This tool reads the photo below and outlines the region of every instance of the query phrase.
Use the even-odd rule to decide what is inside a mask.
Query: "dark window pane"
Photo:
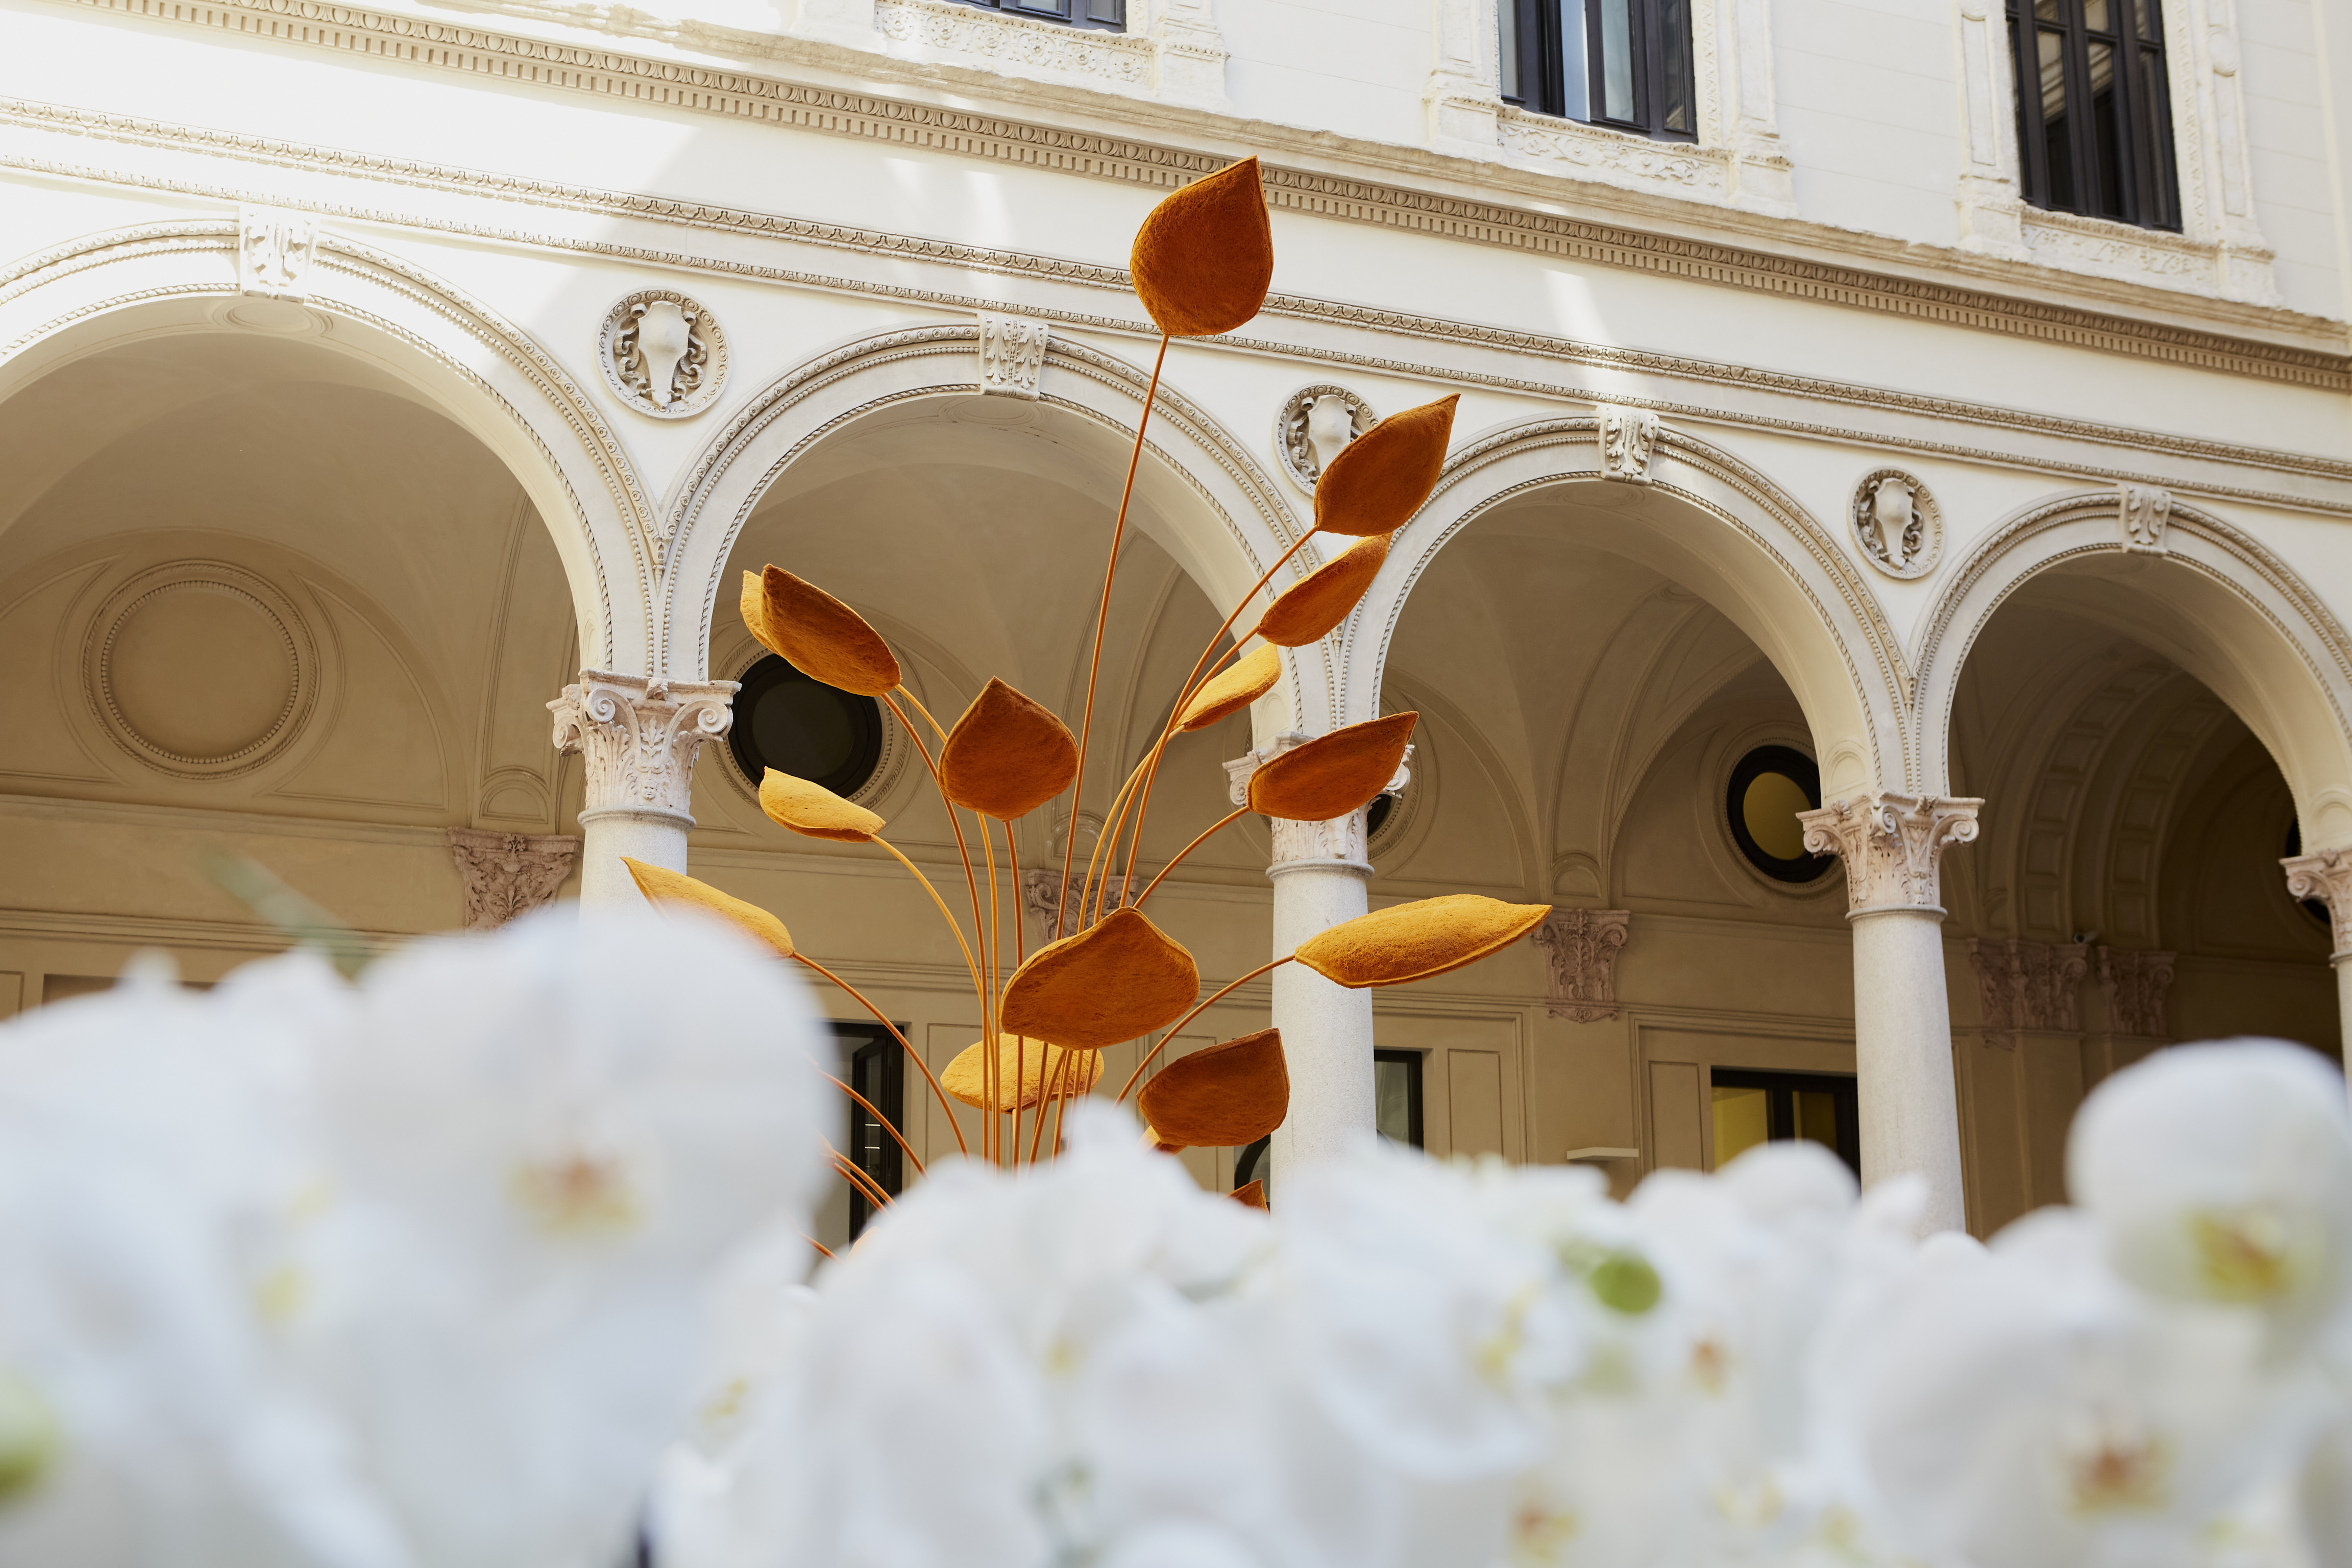
[[[1590,70],[1585,0],[1557,0],[1557,36],[1561,51],[1560,79],[1562,89],[1560,112],[1570,119],[1583,120],[1590,118]]]
[[[2047,205],[2074,211],[2076,199],[2073,161],[2072,129],[2068,108],[2063,54],[2064,34],[2053,29],[2038,29],[2036,35],[2042,120],[2042,140],[2047,158]]]
[[[1395,1143],[1415,1147],[1423,1146],[1422,1058],[1419,1052],[1402,1050],[1378,1050],[1374,1052],[1376,1129],[1381,1137]]]
[[[2161,41],[2161,22],[2158,11],[2158,0],[2130,0],[2137,15],[2138,36],[2144,42],[2158,43]]]
[[[2086,119],[2091,131],[2097,194],[2096,214],[2117,219],[2126,216],[2122,176],[2121,117],[2114,46],[2095,41],[2088,46],[2090,85],[2090,111]]]
[[[2109,0],[2084,0],[2084,26],[2092,32],[2107,32],[2112,30],[2109,15]]]
[[[1086,13],[1087,20],[1113,26],[1123,26],[1125,20],[1125,0],[1087,0]]]
[[[2168,85],[2161,54],[2153,49],[2137,50],[2139,73],[2132,142],[2140,222],[2153,227],[2177,228],[2180,225],[2176,203],[2172,152],[2168,132]]]
[[[1498,10],[1498,66],[1502,96],[1512,102],[1524,102],[1526,95],[1520,74],[1519,40],[1520,26],[1519,8],[1514,0],[1504,0]]]
[[[1663,100],[1657,122],[1665,131],[1696,135],[1695,81],[1691,46],[1690,15],[1686,0],[1654,0],[1657,21],[1656,43],[1662,60],[1660,79]]]
[[[1634,84],[1635,66],[1635,40],[1633,31],[1633,0],[1591,0],[1599,9],[1601,119],[1632,121],[1637,118]]]
[[[2062,22],[2063,18],[2061,9],[2061,0],[2035,0],[2034,14],[2038,20],[2047,22]]]

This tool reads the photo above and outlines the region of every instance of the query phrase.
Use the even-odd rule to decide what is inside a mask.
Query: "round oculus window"
[[[882,756],[883,721],[879,705],[872,698],[853,694],[817,681],[779,657],[766,654],[741,675],[728,744],[743,774],[756,786],[770,768],[813,782],[839,795],[849,797],[872,779]]]
[[[1775,880],[1793,884],[1811,882],[1834,865],[1834,858],[1807,853],[1798,813],[1819,808],[1821,802],[1818,768],[1811,759],[1785,746],[1761,746],[1748,752],[1732,771],[1725,805],[1731,836],[1743,856],[1759,870]]]

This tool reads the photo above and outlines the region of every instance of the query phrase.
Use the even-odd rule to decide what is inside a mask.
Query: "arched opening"
[[[110,342],[54,357],[43,375],[18,374],[0,412],[0,645],[16,679],[4,775],[13,847],[3,901],[17,914],[0,960],[30,1004],[110,978],[137,947],[171,949],[189,976],[204,980],[284,940],[207,877],[200,859],[220,850],[250,858],[363,932],[402,933],[450,928],[554,894],[569,861],[536,842],[562,837],[579,802],[551,743],[545,703],[579,666],[575,598],[558,547],[513,468],[403,375],[320,341],[333,327],[318,312],[284,305],[275,329],[145,331],[157,323],[112,321]],[[451,829],[478,834],[505,858],[468,878],[454,859]]]

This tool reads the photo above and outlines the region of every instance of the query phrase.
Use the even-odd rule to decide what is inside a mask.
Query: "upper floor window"
[[[1123,31],[1125,27],[1126,0],[964,0],[964,3],[1041,20],[1062,22],[1086,28]]]
[[[2007,0],[2015,58],[2023,194],[2035,205],[2164,229],[2180,227],[2159,0]]]
[[[1604,125],[1665,140],[1696,141],[1697,124],[1690,0],[1501,0],[1501,78],[1504,99],[1530,110]]]

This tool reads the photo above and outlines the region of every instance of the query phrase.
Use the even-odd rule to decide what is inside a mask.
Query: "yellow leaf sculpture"
[[[1196,337],[1233,331],[1258,314],[1272,279],[1274,253],[1257,160],[1253,156],[1177,191],[1156,205],[1137,233],[1129,267],[1135,291],[1156,323],[1171,337]]]
[[[1000,1012],[1001,1026],[1021,1035],[1082,1050],[1098,1050],[1150,1033],[1179,1019],[1199,994],[1198,969],[1191,954],[1138,910],[1122,907],[1089,929],[1041,948],[1018,968],[1004,986]]]
[[[626,857],[622,857],[641,893],[655,906],[691,907],[707,910],[730,922],[788,959],[796,952],[790,932],[780,920],[759,907],[726,894],[688,875]]]
[[[1489,956],[1535,929],[1550,911],[1551,906],[1511,904],[1475,895],[1450,895],[1390,907],[1331,927],[1297,946],[1296,960],[1342,986],[1363,988],[1402,984],[1434,976]]]
[[[1240,1147],[1266,1135],[1279,1126],[1286,1115],[1290,1089],[1278,1028],[1268,1028],[1186,1055],[1169,1063],[1140,1090],[1137,1105],[1162,1147]]]
[[[880,636],[855,611],[817,587],[772,564],[760,574],[745,574],[740,609],[747,626],[763,645],[814,679],[857,694],[878,698],[890,692],[901,682],[899,665]]]
[[[952,803],[1003,821],[1013,821],[1049,801],[1068,786],[1077,769],[1076,740],[1055,715],[1000,679],[992,679],[950,731],[939,760],[941,787]]]
[[[1390,536],[1379,533],[1363,539],[1282,594],[1264,615],[1255,633],[1268,643],[1289,647],[1307,646],[1320,639],[1345,619],[1370,586],[1389,552]]]
[[[846,842],[868,842],[885,825],[885,819],[812,782],[772,769],[765,772],[758,795],[762,811],[776,823],[806,837]]]
[[[1429,497],[1442,473],[1459,395],[1402,411],[1382,420],[1343,448],[1322,471],[1315,489],[1316,527],[1324,531],[1351,535],[1387,534],[1403,525]]]
[[[1101,1077],[1104,1068],[1099,1052],[1071,1051],[1037,1040],[999,1036],[994,1110],[1003,1112],[1030,1108],[1049,1098],[1082,1099]],[[949,1095],[979,1110],[991,1109],[984,1081],[985,1042],[975,1042],[957,1056],[940,1075],[940,1085]]]
[[[1202,686],[1183,709],[1174,727],[1188,731],[1206,728],[1255,700],[1281,679],[1283,669],[1279,648],[1270,646],[1257,648]]]
[[[1323,821],[1343,816],[1367,805],[1385,788],[1402,765],[1418,715],[1409,711],[1346,726],[1289,750],[1263,764],[1250,777],[1247,800],[1251,809],[1265,816],[1300,821]]]

